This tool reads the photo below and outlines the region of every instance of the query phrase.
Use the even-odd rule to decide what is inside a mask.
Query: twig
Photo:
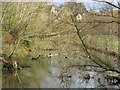
[[[113,4],[110,2],[103,0],[92,0],[95,1],[100,2],[104,2],[116,8],[120,9],[120,7],[114,4]]]
[[[17,72],[16,75],[16,76],[20,84],[22,84],[22,82]]]

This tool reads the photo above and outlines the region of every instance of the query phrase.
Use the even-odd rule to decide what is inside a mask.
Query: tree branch
[[[95,64],[99,65],[101,68],[105,69],[106,71],[114,71],[114,72],[120,73],[120,71],[115,69],[113,67],[111,67],[102,61],[102,60],[94,55],[91,56],[90,53],[88,52],[88,49],[87,46],[85,44],[79,32],[80,31],[78,27],[74,21],[73,17],[72,17],[72,15],[71,15],[71,19],[77,31],[77,34],[79,38],[82,43],[82,44],[88,56],[89,56],[89,59],[91,59]],[[92,56],[94,56],[92,57]],[[93,57],[95,57],[93,58]]]
[[[113,4],[110,2],[103,0],[92,0],[95,1],[100,2],[104,2],[118,9],[120,9],[120,7],[114,4]]]

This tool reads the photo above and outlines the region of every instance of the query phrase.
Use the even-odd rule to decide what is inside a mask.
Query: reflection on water
[[[3,72],[3,87],[12,88],[21,87],[26,88],[24,87],[39,88],[118,88],[118,86],[116,85],[109,85],[109,84],[105,78],[105,75],[110,74],[114,74],[111,72],[96,72],[92,70],[95,69],[99,70],[100,69],[96,67],[92,68],[91,67],[83,68],[75,67],[69,68],[65,73],[64,71],[64,67],[74,64],[74,62],[77,62],[78,65],[79,60],[76,60],[80,58],[75,59],[71,58],[70,57],[66,58],[63,56],[54,56],[56,57],[48,58],[44,58],[34,61],[33,61],[29,59],[24,59],[27,65],[31,65],[31,68],[24,69],[17,72],[18,76],[19,74],[19,79],[20,79],[22,83],[19,82],[18,78],[15,77],[15,73],[7,72]],[[86,62],[87,58],[86,60],[82,60],[81,64],[87,63]],[[85,58],[86,57],[82,58],[85,59]]]
[[[52,75],[46,75],[45,81],[46,82],[42,83],[42,87],[45,88],[118,88],[118,86],[113,85],[113,86],[108,84],[108,83],[104,76],[105,76],[105,72],[103,75],[103,73],[99,74],[96,72],[89,72],[91,71],[81,72],[80,70],[74,69],[74,71],[72,71],[77,73],[71,73],[73,72],[69,73],[65,74],[67,75],[62,77],[59,77],[58,73],[60,73],[60,70],[62,70],[56,67],[52,67],[50,66],[49,68],[52,73]],[[86,79],[85,80],[84,75],[88,74],[88,72],[91,77],[90,79]],[[71,77],[65,77],[68,75],[70,75],[71,74]]]

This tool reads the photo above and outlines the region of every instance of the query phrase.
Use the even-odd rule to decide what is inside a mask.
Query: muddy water
[[[94,68],[89,66],[85,68],[76,67],[72,67],[66,70],[66,68],[64,68],[74,64],[82,64],[82,65],[86,63],[87,58],[84,57],[80,59],[83,59],[81,63],[78,63],[80,58],[67,57],[64,55],[58,55],[50,58],[46,57],[47,58],[41,58],[35,61],[30,60],[29,58],[25,58],[26,62],[26,64],[31,65],[31,68],[24,69],[13,73],[9,72],[3,72],[3,87],[6,88],[21,88],[19,87],[26,88],[63,88],[120,88],[118,85],[113,85],[105,79],[105,77],[107,74],[116,75],[116,73],[110,72],[99,72],[94,70],[98,70],[101,71],[103,70],[98,67],[94,67]],[[16,72],[18,76],[14,76],[16,75]],[[90,77],[87,76],[89,75]],[[53,52],[52,54],[54,54]]]

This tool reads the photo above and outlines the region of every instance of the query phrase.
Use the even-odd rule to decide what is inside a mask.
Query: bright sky
[[[61,5],[65,3],[63,2],[75,2],[73,1],[79,2],[83,2],[85,6],[88,10],[90,9],[94,9],[95,7],[98,11],[100,7],[99,8],[100,4],[100,3],[90,0],[53,0],[53,4],[57,6],[61,6]],[[118,0],[105,0],[111,2],[116,2]],[[48,0],[48,1],[49,1],[50,0]],[[102,6],[102,3],[101,4]]]
[[[53,4],[57,6],[60,6],[64,4],[64,2],[75,2],[73,1],[79,2],[83,2],[85,5],[87,9],[91,7],[90,5],[92,5],[92,8],[94,6],[91,1],[93,0],[53,0]]]
[[[64,4],[64,2],[76,2],[74,1],[79,2],[83,2],[85,6],[88,10],[92,8],[92,9],[95,8],[98,10],[99,10],[100,3],[94,2],[96,1],[92,2],[92,0],[0,0],[2,3],[2,1],[5,2],[5,1],[10,2],[14,1],[15,3],[15,1],[19,2],[17,1],[22,2],[47,2],[45,1],[50,2],[51,2],[55,5],[59,7],[60,6]],[[111,1],[115,3],[117,3],[115,2],[120,0],[104,0],[107,1],[111,2]],[[102,4],[102,3],[101,2],[101,4]]]

